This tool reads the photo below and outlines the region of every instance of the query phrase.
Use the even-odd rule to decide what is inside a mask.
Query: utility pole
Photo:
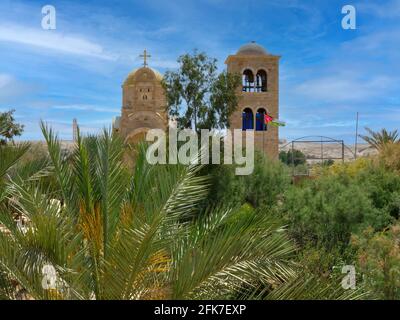
[[[356,121],[356,127],[355,144],[355,159],[357,159],[358,145],[358,136],[359,120],[359,112],[357,112]]]
[[[77,131],[78,131],[77,127],[78,127],[77,123],[77,119],[75,117],[73,120],[73,141],[76,142],[77,140]]]

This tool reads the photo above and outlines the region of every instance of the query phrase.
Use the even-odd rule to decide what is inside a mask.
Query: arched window
[[[242,91],[245,92],[254,92],[254,76],[252,71],[248,69],[247,69],[243,72],[242,81],[243,88]]]
[[[261,108],[257,110],[256,117],[256,131],[267,131],[267,126],[265,122],[265,116],[267,113],[265,109],[263,108]]]
[[[249,108],[247,108],[243,110],[242,117],[242,129],[243,131],[250,130],[254,130],[254,124],[253,111]]]
[[[266,92],[267,90],[267,74],[265,70],[260,70],[257,72],[256,79],[256,92]]]

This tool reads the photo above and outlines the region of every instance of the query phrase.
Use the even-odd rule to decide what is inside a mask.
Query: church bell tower
[[[278,159],[279,151],[279,128],[277,127],[265,124],[264,119],[265,113],[271,116],[275,119],[279,119],[279,64],[280,56],[270,54],[261,46],[252,42],[241,47],[236,54],[228,56],[225,62],[228,72],[242,75],[242,84],[238,90],[239,100],[239,104],[236,111],[232,114],[229,120],[230,124],[230,129],[241,129],[244,131],[253,130],[255,139],[255,148],[264,152],[269,158]]]

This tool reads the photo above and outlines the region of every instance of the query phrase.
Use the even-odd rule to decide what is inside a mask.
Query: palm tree
[[[201,212],[198,206],[207,195],[209,179],[199,174],[200,166],[151,166],[145,160],[146,147],[140,144],[134,170],[123,166],[124,145],[119,138],[106,131],[98,137],[82,138],[78,130],[78,139],[71,157],[64,157],[59,140],[52,130],[42,123],[41,127],[48,146],[49,161],[34,167],[29,176],[19,177],[18,172],[12,175],[4,188],[7,199],[0,212],[0,223],[6,227],[7,232],[0,232],[0,299],[130,299],[200,299],[255,298],[257,293],[263,292],[262,299],[271,290],[290,287],[298,276],[293,259],[294,247],[287,237],[279,219],[268,213],[243,216],[237,210],[224,206],[213,207]],[[14,221],[16,215],[29,221],[24,227]],[[300,298],[303,290],[297,290],[290,298]],[[55,183],[41,183],[50,176]],[[324,291],[320,291],[318,298],[324,298]],[[342,295],[342,291],[335,294],[336,299]]]
[[[111,135],[106,131],[96,139],[83,139],[80,134],[70,162],[63,158],[60,143],[52,130],[42,123],[42,130],[47,142],[50,160],[48,167],[32,173],[31,179],[13,179],[7,186],[8,210],[0,215],[0,221],[7,229],[8,233],[0,233],[0,269],[3,275],[0,282],[3,297],[16,298],[11,288],[17,284],[27,297],[35,299],[147,299],[224,298],[235,295],[244,285],[251,286],[254,281],[262,279],[267,285],[276,286],[295,275],[290,260],[294,248],[281,229],[279,221],[263,215],[235,219],[235,210],[223,207],[210,209],[200,217],[195,216],[197,205],[207,196],[208,178],[198,175],[199,166],[151,166],[145,160],[145,150],[142,145],[134,170],[125,169],[122,162],[123,147],[119,138]],[[53,175],[57,182],[53,188],[37,182],[45,176],[44,172]],[[29,221],[26,228],[21,228],[14,220],[15,213]]]
[[[0,150],[0,203],[2,202],[4,195],[5,188],[5,184],[7,180],[7,176],[10,171],[13,167],[22,157],[30,147],[28,143],[22,143],[15,146],[7,145],[1,145]]]
[[[385,129],[380,130],[382,131],[376,132],[367,127],[364,129],[370,134],[368,135],[360,135],[361,138],[365,141],[373,148],[379,150],[381,150],[386,144],[391,143],[398,143],[399,141],[399,137],[398,132],[397,130],[390,132],[389,132]]]

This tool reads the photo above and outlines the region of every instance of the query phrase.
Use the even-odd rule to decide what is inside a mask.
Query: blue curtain
[[[252,113],[248,113],[244,112],[242,114],[242,129],[243,131],[248,130],[253,130],[254,128],[253,117]]]
[[[263,131],[264,125],[262,119],[262,114],[258,113],[256,115],[256,131]]]
[[[264,117],[264,113],[257,112],[256,117],[256,131],[266,131],[266,126]]]

